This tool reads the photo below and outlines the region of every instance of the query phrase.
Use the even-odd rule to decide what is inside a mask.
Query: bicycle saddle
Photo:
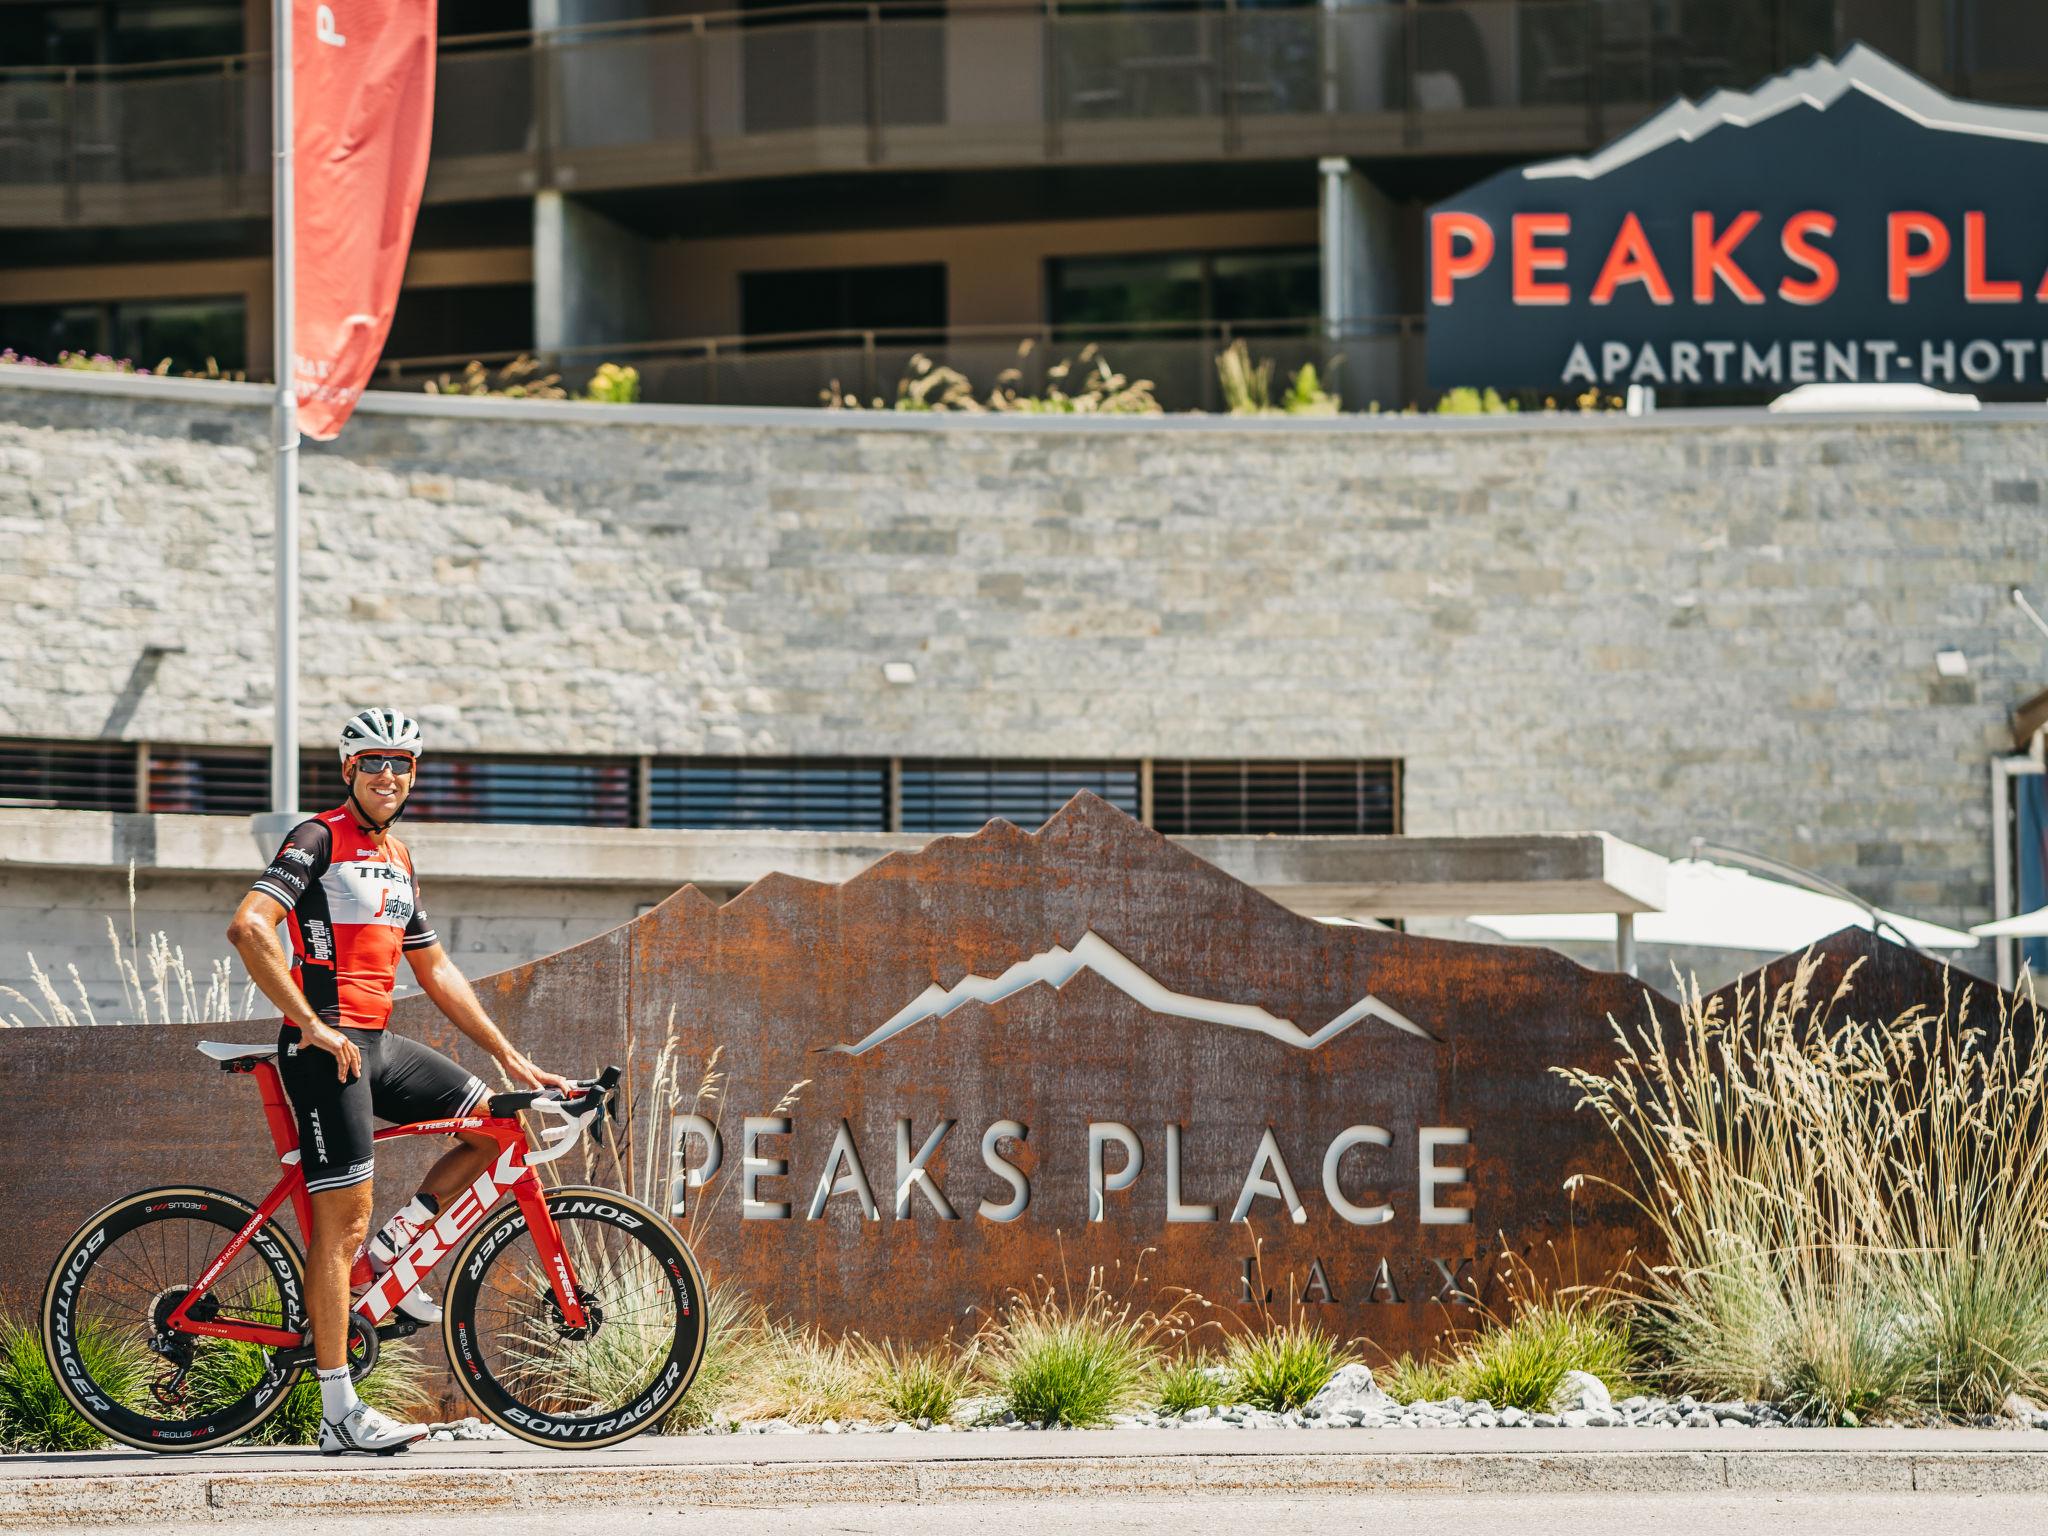
[[[276,1044],[235,1044],[211,1041],[199,1041],[196,1048],[209,1058],[223,1063],[241,1060],[265,1059],[277,1055]]]

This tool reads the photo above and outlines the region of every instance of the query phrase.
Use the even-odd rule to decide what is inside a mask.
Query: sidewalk
[[[470,1510],[560,1509],[566,1473],[572,1472],[576,1503],[593,1507],[732,1507],[826,1503],[902,1504],[991,1499],[1271,1492],[1707,1493],[1733,1489],[1796,1492],[2048,1492],[2048,1434],[1990,1431],[1483,1430],[1131,1431],[938,1434],[644,1437],[615,1448],[578,1454],[501,1441],[436,1444],[387,1459],[327,1459],[311,1451],[236,1451],[161,1458],[131,1451],[0,1458],[0,1527],[69,1524],[185,1524],[387,1512],[408,1497]]]

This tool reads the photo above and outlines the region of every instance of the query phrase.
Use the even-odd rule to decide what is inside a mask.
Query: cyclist
[[[410,795],[423,743],[419,725],[396,709],[364,709],[345,724],[338,743],[347,793],[343,805],[295,826],[236,911],[227,931],[252,980],[282,1013],[278,1068],[295,1113],[312,1218],[308,1242],[308,1303],[322,1403],[321,1452],[393,1452],[424,1436],[424,1425],[396,1423],[358,1400],[346,1368],[351,1271],[363,1253],[372,1210],[373,1116],[401,1124],[467,1114],[487,1097],[486,1084],[428,1046],[386,1033],[398,960],[403,952],[423,992],[519,1086],[571,1088],[567,1079],[539,1069],[504,1037],[441,944],[421,909],[412,859],[391,829]],[[414,1197],[367,1244],[369,1266],[381,1273],[452,1197],[484,1171],[497,1147],[487,1135],[459,1134],[458,1144],[432,1167]],[[417,1323],[439,1323],[439,1305],[417,1290],[400,1307]],[[288,961],[274,930],[289,924],[292,953]]]

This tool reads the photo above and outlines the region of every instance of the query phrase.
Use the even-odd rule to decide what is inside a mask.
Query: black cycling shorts
[[[335,1058],[325,1050],[302,1044],[299,1028],[287,1022],[280,1031],[278,1066],[297,1121],[303,1170],[309,1192],[337,1189],[370,1180],[374,1171],[374,1119],[400,1124],[455,1117],[470,1112],[488,1096],[484,1082],[428,1046],[383,1030],[341,1027],[362,1053],[362,1070],[343,1084],[337,1075]]]

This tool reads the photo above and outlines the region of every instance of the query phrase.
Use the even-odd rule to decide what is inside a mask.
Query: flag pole
[[[272,420],[275,533],[275,711],[271,765],[271,809],[279,814],[298,810],[298,746],[297,675],[299,599],[298,428],[294,381],[295,254],[292,0],[272,0],[273,156],[273,323],[275,386]]]

